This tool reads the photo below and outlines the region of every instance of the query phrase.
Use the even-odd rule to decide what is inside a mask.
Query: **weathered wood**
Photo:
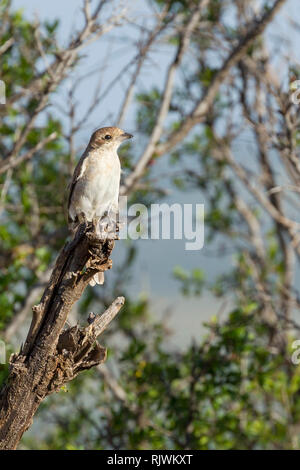
[[[15,449],[25,431],[30,427],[34,415],[40,404],[46,396],[58,390],[66,383],[71,380],[81,371],[102,363],[106,357],[106,350],[95,341],[97,337],[119,311],[124,302],[124,298],[118,298],[101,317],[96,316],[95,325],[91,324],[84,328],[77,326],[64,330],[67,317],[73,305],[81,296],[85,288],[96,272],[103,271],[110,269],[112,263],[109,257],[114,246],[114,239],[99,240],[94,234],[91,227],[82,227],[78,230],[74,240],[66,244],[59,254],[49,282],[45,290],[40,303],[33,308],[33,317],[31,326],[24,345],[19,353],[11,356],[9,377],[0,393],[0,449]],[[98,325],[105,325],[99,329]]]

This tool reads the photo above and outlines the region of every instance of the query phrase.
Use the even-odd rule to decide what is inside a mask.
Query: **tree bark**
[[[103,271],[110,268],[112,263],[109,257],[114,246],[114,239],[99,240],[90,227],[81,226],[72,242],[67,243],[61,251],[58,257],[49,282],[45,290],[40,303],[33,308],[33,318],[27,338],[19,353],[11,356],[10,363],[10,370],[8,378],[0,394],[0,449],[15,449],[24,433],[32,423],[33,417],[39,406],[46,396],[61,389],[63,385],[71,380],[81,371],[102,363],[106,357],[106,349],[97,343],[96,339],[119,311],[124,302],[124,298],[118,297],[103,315],[90,319],[90,324],[84,328],[74,326],[68,329],[64,329],[67,317],[73,305],[81,296],[85,288],[96,272]]]

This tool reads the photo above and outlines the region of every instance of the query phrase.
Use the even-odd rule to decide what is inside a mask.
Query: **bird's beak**
[[[121,134],[122,140],[125,140],[133,138],[133,135],[129,133],[125,133],[127,132],[123,133],[122,136]]]

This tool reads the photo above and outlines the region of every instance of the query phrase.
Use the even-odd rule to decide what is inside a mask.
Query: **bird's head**
[[[115,127],[104,127],[95,131],[92,135],[89,144],[90,147],[94,149],[101,148],[99,147],[106,148],[112,150],[116,150],[119,146],[124,141],[132,138],[133,136],[119,128]]]

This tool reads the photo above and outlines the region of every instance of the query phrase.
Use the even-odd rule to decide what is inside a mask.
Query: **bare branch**
[[[278,10],[282,7],[286,0],[276,0],[272,8],[268,9],[263,15],[260,20],[254,20],[246,35],[240,39],[237,46],[236,46],[212,80],[204,95],[189,116],[185,119],[180,128],[170,135],[167,141],[157,146],[155,152],[159,155],[165,154],[171,150],[184,139],[195,125],[200,123],[203,121],[208,110],[212,104],[222,84],[226,79],[231,69],[241,58],[245,53],[247,49],[264,30],[273,19]]]
[[[15,156],[16,151],[12,152],[10,157],[6,160],[0,166],[0,174],[5,173],[7,170],[12,169],[19,165],[21,163],[32,158],[35,154],[41,150],[49,143],[57,138],[57,134],[58,133],[54,132],[48,136],[44,139],[39,142],[36,146],[18,157],[19,158],[14,158]]]
[[[201,14],[208,4],[208,0],[202,0],[194,12],[192,13],[188,23],[182,34],[175,57],[168,69],[165,82],[162,98],[155,125],[147,145],[134,170],[127,178],[121,190],[121,194],[127,193],[132,187],[138,178],[141,176],[153,154],[157,143],[161,137],[163,130],[163,125],[169,110],[172,94],[175,75],[177,69],[181,63],[184,55],[188,47],[192,34],[200,19]]]
[[[106,350],[95,342],[96,338],[108,325],[120,309],[124,302],[124,298],[118,298],[104,314],[95,320],[95,325],[90,325],[83,329],[76,326],[63,331],[65,323],[73,305],[81,296],[85,288],[96,272],[103,271],[111,267],[111,261],[109,257],[115,243],[111,239],[99,240],[92,231],[92,227],[87,227],[80,226],[73,241],[66,244],[59,254],[48,285],[39,304],[33,308],[33,319],[24,345],[19,353],[12,356],[10,363],[10,376],[0,395],[0,449],[14,449],[17,445],[23,434],[30,425],[34,414],[42,401],[46,396],[58,390],[66,383],[71,380],[81,371],[102,363],[106,357]]]
[[[15,39],[12,37],[6,41],[0,48],[0,56],[4,54],[15,42]]]

